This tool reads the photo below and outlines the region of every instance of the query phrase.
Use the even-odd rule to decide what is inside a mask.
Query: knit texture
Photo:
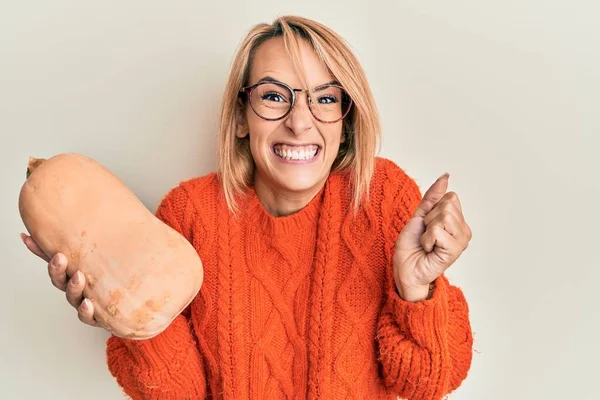
[[[332,173],[321,191],[301,210],[291,216],[273,217],[265,210],[252,187],[239,199],[241,212],[235,218],[229,212],[216,175],[211,174],[181,182],[164,197],[157,210],[157,217],[186,237],[198,252],[204,266],[204,282],[198,295],[167,329],[154,338],[138,341],[111,336],[107,343],[108,368],[125,393],[134,399],[380,399],[440,399],[457,388],[466,377],[471,365],[473,339],[470,326],[468,305],[462,292],[443,275],[437,279],[432,298],[417,303],[405,302],[396,292],[393,276],[394,245],[400,231],[414,213],[422,198],[419,187],[402,169],[389,160],[378,158],[368,200],[354,216],[351,205],[350,177],[344,172]]]

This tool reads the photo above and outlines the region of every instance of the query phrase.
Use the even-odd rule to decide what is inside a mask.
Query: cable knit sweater
[[[291,216],[273,217],[264,208],[252,187],[240,200],[241,211],[237,218],[229,213],[216,174],[211,174],[181,182],[164,197],[155,215],[187,238],[200,255],[204,268],[204,282],[198,295],[164,332],[153,338],[140,341],[110,337],[107,342],[108,368],[126,394],[135,399],[363,399],[440,399],[458,387],[466,377],[472,361],[472,337],[467,304],[462,292],[443,275],[437,279],[432,298],[415,303],[407,302],[397,295],[392,273],[392,257],[396,238],[421,201],[419,186],[399,167],[389,160],[377,158],[369,202],[353,217],[349,175],[342,173],[331,174],[320,192],[301,210]]]

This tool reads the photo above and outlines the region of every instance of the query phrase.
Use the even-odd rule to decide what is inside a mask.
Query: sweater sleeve
[[[473,340],[469,318],[468,305],[461,290],[450,284],[446,276],[442,275],[436,279],[433,295],[429,299],[414,303],[403,300],[397,292],[393,276],[393,256],[395,241],[402,228],[414,213],[421,201],[422,197],[417,184],[405,174],[402,193],[398,193],[392,208],[394,214],[386,241],[389,266],[385,301],[377,325],[378,358],[380,363],[384,384],[401,397],[410,400],[439,400],[456,389],[466,377],[471,365]]]
[[[134,400],[147,400],[204,399],[206,395],[206,380],[204,366],[190,319],[191,304],[162,332],[153,338],[142,340],[133,340],[121,338],[113,335],[107,340],[107,362],[110,373],[114,376],[124,392]],[[193,224],[194,209],[183,188],[178,186],[167,194],[158,207],[156,215],[159,219],[175,229],[189,240],[192,234]]]

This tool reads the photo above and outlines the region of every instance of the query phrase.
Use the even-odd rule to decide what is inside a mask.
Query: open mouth
[[[318,145],[310,144],[312,145],[297,146],[293,146],[282,144],[275,144],[273,147],[273,152],[280,158],[287,161],[298,161],[303,162],[309,161],[315,159],[318,155],[320,151],[321,147]]]

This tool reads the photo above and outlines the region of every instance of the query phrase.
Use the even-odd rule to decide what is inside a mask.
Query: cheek
[[[333,153],[337,153],[337,151],[342,142],[342,132],[341,127],[327,127],[325,132],[326,142],[327,147],[329,147],[329,150],[333,150]]]
[[[250,147],[252,154],[252,156],[256,159],[254,160],[263,158],[268,155],[268,150],[267,146],[268,138],[271,132],[272,128],[268,123],[259,118],[249,118],[248,121],[250,136],[249,134],[250,142]]]

